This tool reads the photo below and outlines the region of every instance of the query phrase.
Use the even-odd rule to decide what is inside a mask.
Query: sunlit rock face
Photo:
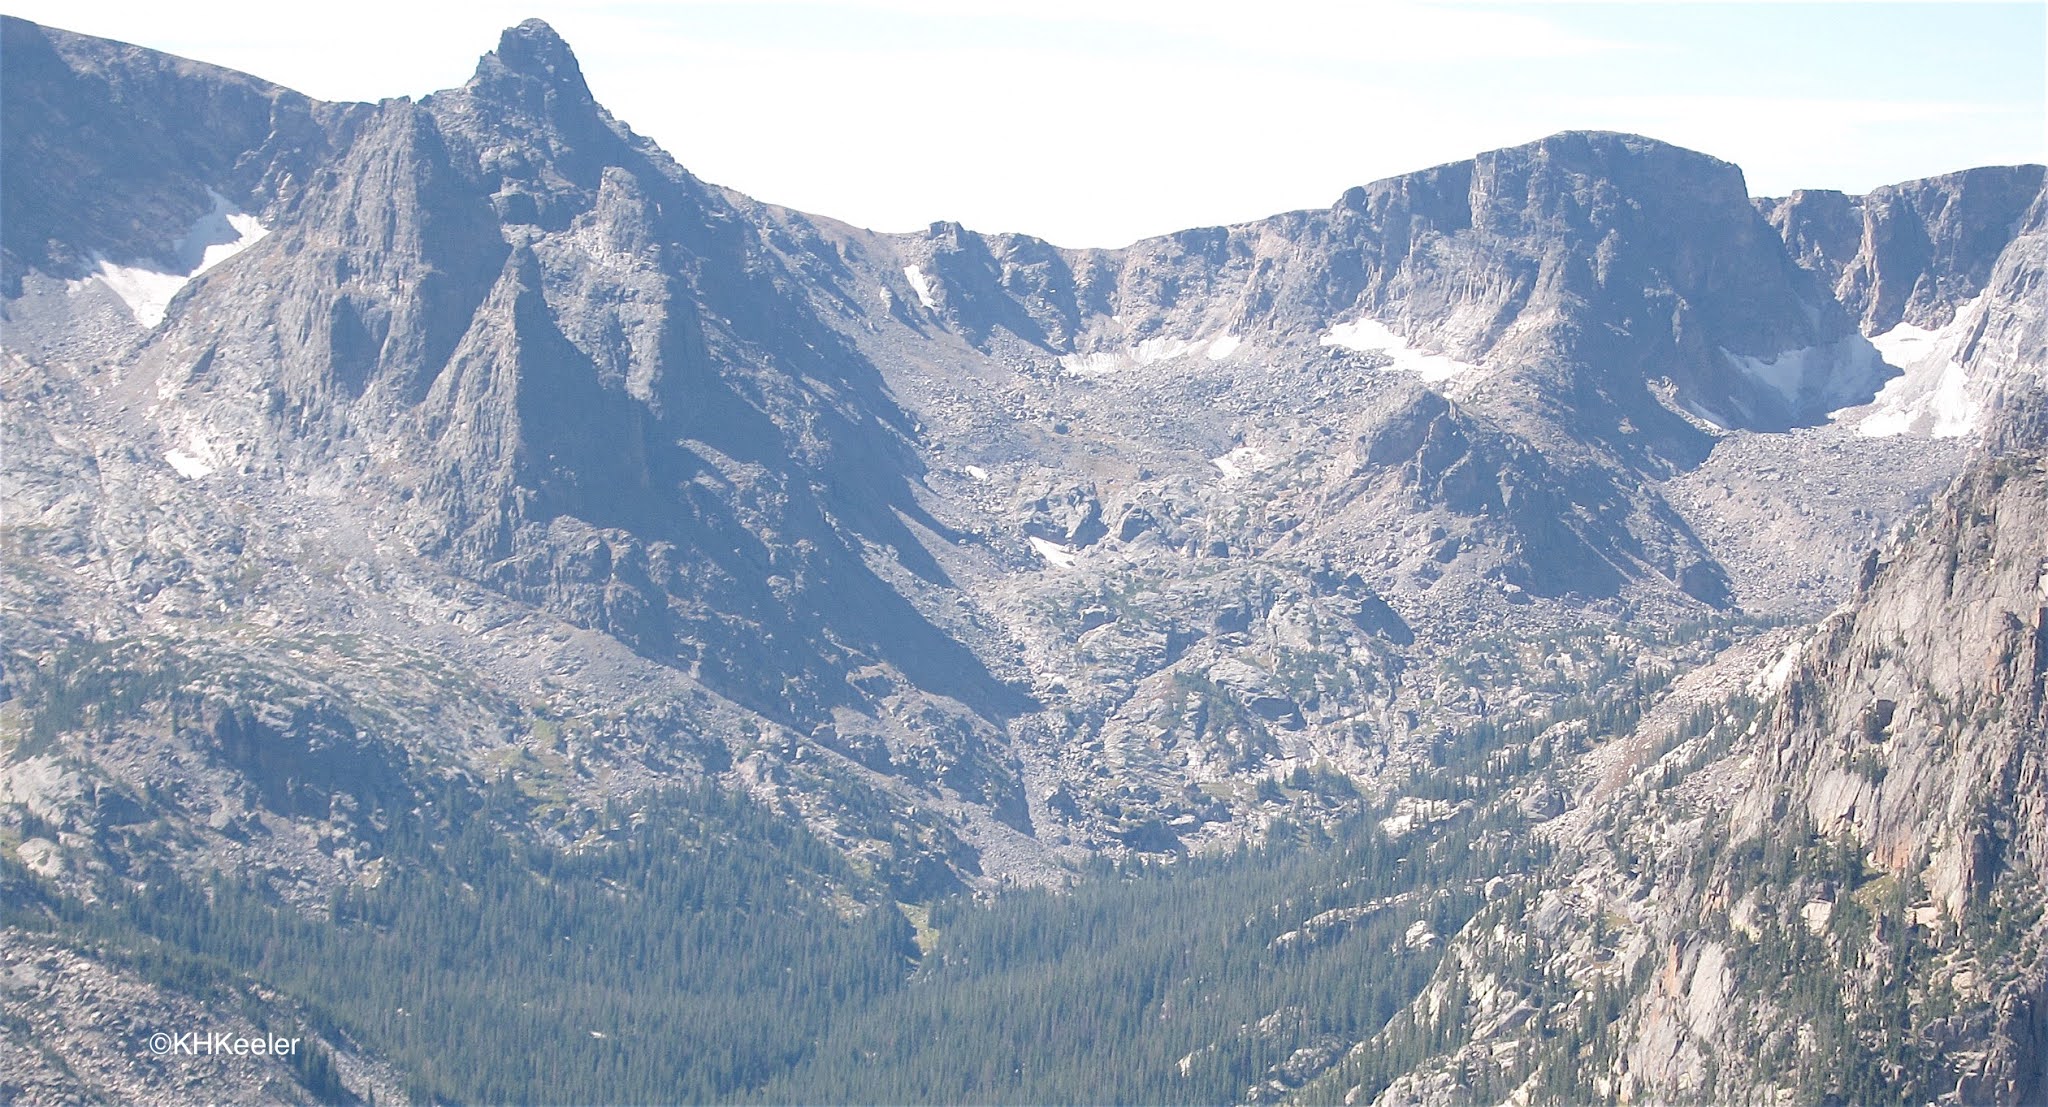
[[[949,224],[889,235],[762,203],[698,179],[595,102],[570,47],[539,21],[507,30],[464,85],[417,100],[328,105],[235,72],[7,19],[1,73],[0,351],[1,702],[71,703],[53,665],[123,697],[120,717],[6,714],[0,809],[19,817],[24,885],[82,894],[112,866],[277,874],[280,902],[307,912],[384,878],[392,815],[486,794],[519,797],[535,848],[579,848],[610,833],[613,805],[667,785],[711,783],[813,833],[880,911],[1009,883],[1062,883],[1096,856],[1170,858],[1369,814],[1386,835],[1418,842],[1482,808],[1577,850],[1612,826],[1662,844],[1711,840],[1621,805],[1634,756],[1715,695],[1754,694],[1760,724],[1729,757],[1703,763],[1728,843],[1793,811],[1855,835],[1886,872],[1918,872],[1952,915],[2009,879],[1982,828],[2026,822],[2038,683],[2030,570],[2043,335],[2040,168],[1975,170],[1872,192],[1752,201],[1737,166],[1640,136],[1576,131],[1350,189],[1326,207],[1089,251]],[[1655,967],[1613,1088],[1683,1099],[1708,1086],[1702,1042],[1730,1049],[1752,986],[1734,937],[1661,945],[1702,890],[1641,863],[1594,875],[1668,898],[1609,904]],[[1572,874],[1542,872],[1479,886],[1532,888],[1531,929],[1579,942]],[[1527,770],[1481,805],[1409,793],[1468,754],[1477,774]],[[1472,934],[1402,927],[1399,949],[1484,969]],[[1341,1073],[1343,1049],[1317,1037],[1258,1096]],[[185,1002],[84,960],[105,1005]],[[1496,980],[1477,988],[1499,1033],[1544,1025]],[[1890,771],[1880,784],[1837,755],[1874,724]],[[1538,718],[1555,726],[1500,751],[1457,748]],[[9,963],[57,972],[58,950],[12,945]],[[1926,517],[1913,515],[1976,451],[1987,453]],[[821,886],[818,903],[853,912],[846,888]],[[1420,1067],[1400,1089],[1455,1087]],[[2030,858],[2033,830],[1995,837]]]

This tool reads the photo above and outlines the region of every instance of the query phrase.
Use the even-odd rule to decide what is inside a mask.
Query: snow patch
[[[147,328],[154,328],[163,320],[170,302],[189,280],[188,276],[158,272],[147,268],[118,266],[101,258],[95,276],[121,300],[137,323]]]
[[[1798,408],[1815,398],[1831,408],[1868,398],[1882,363],[1873,345],[1859,334],[1852,334],[1832,343],[1783,351],[1764,359],[1736,354],[1724,348],[1721,352],[1732,366],[1750,379],[1779,394],[1791,407]]]
[[[1334,325],[1320,337],[1319,344],[1363,352],[1378,352],[1392,358],[1391,370],[1417,374],[1429,382],[1442,382],[1464,374],[1481,372],[1479,367],[1442,354],[1420,350],[1376,320],[1362,318],[1354,322]]]
[[[228,199],[209,191],[214,208],[190,226],[174,248],[180,269],[169,273],[146,265],[122,266],[96,254],[97,269],[93,277],[113,292],[142,327],[153,328],[162,322],[172,299],[189,281],[237,255],[270,233],[253,215],[234,210]]]
[[[979,482],[987,483],[991,478],[989,472],[985,468],[974,465],[968,465],[963,468],[968,476]]]
[[[216,210],[196,225],[186,241],[204,240],[207,244],[201,253],[199,264],[193,275],[204,273],[242,252],[267,235],[270,231],[252,214],[233,211],[225,199],[215,194]]]
[[[212,465],[179,449],[172,449],[165,454],[166,461],[179,475],[188,479],[198,479],[209,475],[216,470]]]
[[[1869,340],[1884,361],[1902,372],[1887,382],[1868,408],[1844,409],[1833,416],[1857,417],[1856,428],[1863,436],[1880,437],[1922,432],[1936,438],[1961,437],[1976,430],[1983,410],[1961,361],[1981,296],[1958,306],[1950,323],[1933,331],[1904,322]]]
[[[1726,354],[1736,368],[1754,380],[1777,392],[1789,403],[1796,403],[1810,371],[1809,363],[1816,348],[1809,347],[1782,352],[1768,359],[1748,357],[1731,353]]]
[[[1210,461],[1228,478],[1239,478],[1250,472],[1259,471],[1269,467],[1273,462],[1263,451],[1251,446],[1240,446]]]
[[[1073,354],[1060,357],[1057,362],[1063,370],[1072,375],[1084,377],[1102,376],[1115,373],[1126,365],[1126,358],[1120,353],[1112,351],[1087,354]]]
[[[1887,363],[1902,369],[1917,365],[1942,352],[1943,341],[1977,301],[1973,300],[1957,308],[1954,320],[1946,327],[1931,330],[1909,323],[1902,322],[1889,330],[1871,337],[1870,341]]]
[[[223,452],[219,445],[202,434],[195,434],[183,448],[173,448],[164,453],[165,461],[182,477],[188,479],[199,479],[217,472],[223,457]]]
[[[1036,536],[1030,536],[1028,540],[1033,549],[1050,565],[1060,568],[1074,568],[1078,559],[1077,554],[1070,548]]]
[[[1161,337],[1154,337],[1142,340],[1130,351],[1131,360],[1138,365],[1148,365],[1181,357],[1195,349],[1196,343],[1183,340]]]
[[[1731,429],[1731,424],[1727,419],[1711,409],[1690,400],[1680,402],[1686,412],[1702,422],[1715,431],[1726,432]]]
[[[1162,363],[1202,352],[1212,361],[1224,360],[1239,347],[1242,339],[1226,333],[1213,339],[1183,339],[1159,336],[1148,338],[1124,349],[1065,355],[1057,360],[1061,369],[1072,375],[1086,377],[1105,376],[1125,369]]]
[[[921,304],[929,310],[937,310],[938,305],[933,295],[934,283],[924,274],[919,266],[909,265],[904,267],[903,272]]]

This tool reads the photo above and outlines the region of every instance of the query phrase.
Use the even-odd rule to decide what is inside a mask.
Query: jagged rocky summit
[[[1640,136],[1575,131],[1352,189],[1327,207],[1089,251],[947,224],[889,235],[762,203],[698,179],[594,101],[569,46],[538,20],[507,30],[467,84],[414,101],[334,105],[207,65],[7,18],[0,28],[0,321],[5,587],[0,825],[37,888],[70,895],[155,862],[190,876],[259,867],[302,909],[385,879],[390,813],[510,780],[533,806],[517,832],[554,848],[588,844],[607,805],[685,781],[747,795],[818,836],[895,904],[1008,883],[1061,883],[1090,857],[1197,853],[1390,804],[1409,828],[1433,825],[1418,792],[1466,737],[1544,718],[1528,778],[1494,782],[1519,817],[1575,858],[1599,836],[1680,842],[1651,865],[1589,860],[1632,936],[1619,963],[1672,965],[1631,1003],[1602,1086],[1644,1096],[1749,1095],[1778,1076],[1702,1059],[1742,1054],[1750,1022],[1705,1015],[1759,989],[1739,968],[1701,1000],[1699,911],[1733,911],[1750,886],[1723,853],[1799,816],[1865,850],[1873,871],[1922,882],[1950,926],[2034,887],[2030,704],[2027,575],[2043,363],[2041,167],[1986,167],[1872,191],[1754,199],[1731,164]],[[1823,616],[1780,675],[1750,690],[1757,724],[1704,758],[1633,762],[1678,716],[1747,686],[1763,643]],[[1926,1094],[2025,1098],[2031,1022],[2013,1014],[1981,1063]],[[1642,774],[1671,765],[1689,782],[1744,777],[1707,823],[1682,825]],[[1346,1071],[1334,1053],[1259,1095],[1335,1086]],[[1445,981],[1484,961],[1481,933],[1445,940]],[[1557,909],[1532,934],[1570,947],[1593,917]],[[11,956],[36,974],[68,955],[15,936]],[[1563,871],[1516,875],[1539,905],[1566,893]],[[2025,967],[1996,986],[2040,1008]],[[391,1081],[342,1050],[351,1081]],[[111,964],[102,995],[142,993]],[[77,707],[118,688],[119,712]]]

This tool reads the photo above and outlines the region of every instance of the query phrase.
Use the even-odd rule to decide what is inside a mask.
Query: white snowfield
[[[1435,383],[1482,372],[1479,366],[1441,354],[1420,350],[1379,322],[1369,318],[1361,318],[1355,322],[1333,325],[1319,340],[1320,345],[1337,347],[1362,352],[1378,352],[1392,358],[1391,370],[1418,374],[1424,381]]]
[[[215,207],[189,227],[175,248],[182,272],[165,272],[146,265],[124,266],[98,256],[98,269],[93,278],[99,280],[118,297],[141,326],[152,329],[162,322],[172,299],[192,279],[221,264],[251,246],[270,232],[253,215],[234,210],[228,200],[216,193],[209,192]]]
[[[189,479],[196,479],[204,477],[215,471],[214,467],[182,450],[173,448],[164,455],[167,462],[180,476]]]
[[[911,286],[921,304],[928,310],[936,310],[938,306],[933,294],[934,283],[927,277],[917,265],[904,266],[903,272],[906,279]]]
[[[1059,357],[1058,363],[1062,370],[1074,376],[1093,377],[1112,374],[1125,367],[1129,361],[1125,355],[1115,352],[1102,352],[1090,354],[1072,354]]]
[[[1766,358],[1740,355],[1724,348],[1721,352],[1735,369],[1782,396],[1789,404],[1797,406],[1810,399],[1830,405],[1848,404],[1869,395],[1868,390],[1882,371],[1879,356],[1869,341],[1859,334],[1851,334],[1835,342],[1783,351]]]
[[[1686,412],[1718,432],[1727,432],[1733,424],[1725,417],[1713,409],[1691,400],[1681,400],[1680,404]]]
[[[1073,568],[1078,560],[1077,554],[1069,547],[1035,536],[1030,536],[1028,540],[1033,549],[1049,564],[1058,568]]]
[[[194,433],[184,447],[167,450],[164,460],[184,479],[198,479],[208,476],[217,471],[225,453],[221,446],[204,435]]]
[[[1196,338],[1192,340],[1155,336],[1119,350],[1065,355],[1058,359],[1059,367],[1070,375],[1086,377],[1106,376],[1127,369],[1170,361],[1200,352],[1211,361],[1221,361],[1231,356],[1242,344],[1242,338],[1226,332],[1211,339]]]
[[[1982,295],[1957,307],[1951,322],[1933,331],[1904,322],[1869,340],[1886,363],[1900,370],[1902,374],[1888,381],[1869,407],[1834,413],[1835,417],[1857,417],[1856,428],[1864,436],[1879,437],[1919,432],[1937,438],[1961,437],[1975,431],[1983,409],[1960,358],[1978,318]]]
[[[1743,356],[1724,351],[1734,366],[1741,372],[1778,393],[1789,402],[1796,402],[1805,386],[1817,348],[1809,347],[1782,352],[1768,359]]]
[[[1240,446],[1219,457],[1210,459],[1226,478],[1234,479],[1270,467],[1271,459],[1263,451],[1251,446]]]

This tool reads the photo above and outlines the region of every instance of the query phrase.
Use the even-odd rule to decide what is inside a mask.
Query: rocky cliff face
[[[2048,1087],[2048,986],[2042,852],[2048,829],[2042,737],[2048,734],[2048,465],[2035,398],[2012,400],[1986,450],[1932,504],[1865,560],[1856,597],[1824,622],[1768,638],[1687,675],[1660,706],[1559,774],[1580,784],[1579,800],[1537,831],[1561,847],[1556,864],[1519,888],[1512,878],[1453,944],[1435,985],[1368,1050],[1396,1048],[1405,1034],[1467,1026],[1441,1058],[1355,1089],[1384,1102],[1469,1103],[1475,1086],[1514,1088],[1521,1099],[1590,1096],[1631,1101],[1863,1098],[1883,1090],[1946,1103],[2028,1103]],[[2020,267],[2024,251],[2002,260],[1989,295],[1995,318],[2029,319]],[[2005,366],[2008,380],[2040,381],[2041,346]],[[1339,1068],[1321,1089],[1334,1094],[1350,1070]]]
[[[1729,164],[1634,136],[1576,132],[1352,190],[1330,208],[1089,252],[942,225],[921,236],[879,236],[753,202],[697,180],[594,103],[569,48],[539,22],[508,30],[468,85],[415,102],[325,106],[243,76],[10,20],[9,316],[15,351],[18,517],[43,520],[24,552],[84,571],[39,606],[122,635],[227,609],[476,643],[484,682],[573,711],[590,686],[518,643],[511,612],[594,632],[627,649],[648,696],[709,695],[688,730],[716,730],[737,711],[866,768],[932,785],[1018,828],[1049,798],[1137,787],[1168,796],[1223,777],[1324,759],[1362,767],[1418,753],[1430,727],[1527,694],[1518,677],[1449,701],[1400,675],[1462,649],[1460,628],[1491,620],[1545,628],[1584,622],[1587,601],[1669,617],[1728,605],[1778,566],[1735,580],[1707,541],[1721,517],[1696,495],[1669,500],[1664,480],[1715,472],[1716,437],[1809,423],[1876,386],[1849,313],[1788,255]],[[1822,526],[1830,567],[1930,477],[1891,471],[1866,500]],[[1181,730],[1185,687],[1281,708]],[[1131,826],[1080,807],[1069,821],[1086,841],[1118,840]],[[1981,254],[1953,246],[1923,267],[1969,283]],[[31,183],[60,178],[98,181],[84,210]],[[1332,698],[1323,683],[1381,688],[1367,713]],[[1833,566],[1799,583],[1826,596],[1846,570]],[[1048,725],[1100,734],[1094,741],[1047,744]],[[305,542],[334,551],[338,572],[308,561]]]
[[[1327,211],[1298,212],[1240,226],[1191,231],[1116,251],[1064,252],[1015,235],[988,241],[956,227],[935,228],[926,244],[942,287],[961,289],[946,306],[982,335],[995,328],[1068,355],[1081,371],[1226,336],[1254,342],[1337,345],[1392,352],[1395,367],[1437,373],[1505,406],[1525,405],[1568,418],[1574,431],[1611,437],[1624,414],[1642,422],[1640,451],[1696,458],[1705,443],[1673,413],[1648,401],[1651,381],[1673,384],[1681,401],[1728,411],[1745,425],[1775,428],[1816,417],[1866,383],[1847,362],[1789,375],[1790,393],[1742,367],[1796,350],[1827,348],[1854,332],[1835,302],[1786,260],[1769,227],[1751,210],[1739,169],[1727,163],[1640,137],[1580,131],[1351,190]],[[1431,365],[1407,365],[1406,347],[1439,359]]]
[[[1934,331],[1950,321],[1960,305],[1983,293],[1991,271],[2042,187],[2042,168],[2038,166],[1985,167],[1881,188],[1859,197],[1823,190],[1797,192],[1782,199],[1758,199],[1755,204],[1784,239],[1794,259],[1821,279],[1867,334],[1884,333],[1903,323]]]
[[[1740,1047],[1710,1020],[1665,1035],[1702,957],[1664,905],[1712,901],[1691,863],[1594,860],[1594,841],[1648,840],[1705,868],[1796,810],[1901,882],[1919,873],[1952,926],[2036,848],[2000,828],[2028,818],[2024,740],[2029,621],[2019,588],[2038,480],[2021,456],[2043,345],[2040,169],[1979,170],[1836,201],[1815,192],[1751,204],[1735,166],[1642,137],[1575,132],[1350,190],[1330,207],[1088,252],[950,225],[889,236],[762,204],[697,179],[594,102],[570,49],[540,22],[508,29],[466,85],[419,100],[333,106],[205,65],[7,19],[4,28],[4,482],[0,800],[48,886],[78,893],[112,872],[262,867],[292,905],[378,880],[390,811],[506,781],[532,804],[535,841],[582,842],[609,801],[676,780],[715,780],[803,823],[900,901],[921,902],[971,882],[1060,880],[1085,857],[1194,851],[1404,798],[1408,832],[1442,811],[1400,791],[1442,771],[1463,736],[1549,720],[1500,757],[1539,767],[1460,809],[1546,826],[1613,901],[1544,875],[1492,910],[1536,910],[1540,941],[1672,960],[1597,1057],[1608,1089],[1672,1096],[1752,1078],[1700,1059]],[[1766,622],[1819,614],[1855,594],[1742,740],[1689,717],[1747,680]],[[1865,553],[1981,440],[1999,450],[1920,529],[1866,566]],[[1707,824],[1644,813],[1636,783],[1721,741],[1684,779],[1753,781],[1687,785]],[[1580,908],[1607,902],[1628,922],[1626,943],[1586,938]],[[1498,986],[1500,1033],[1535,1025]],[[1487,947],[1465,937],[1452,946],[1479,973]]]
[[[231,456],[239,475],[252,480],[336,478],[363,489],[363,506],[406,505],[386,519],[413,548],[464,575],[618,636],[649,656],[696,668],[725,693],[797,721],[847,698],[843,672],[889,652],[930,687],[999,717],[1025,706],[861,563],[863,547],[892,548],[912,572],[938,573],[903,523],[923,516],[906,484],[918,465],[904,436],[908,418],[889,401],[874,367],[786,289],[805,279],[757,239],[756,223],[776,220],[693,180],[602,113],[560,39],[533,23],[509,32],[469,85],[418,104],[399,101],[332,112],[352,125],[323,137],[337,148],[296,190],[256,185],[234,203],[261,213],[276,231],[226,268],[197,279],[162,326],[135,336],[134,364],[158,397],[145,419],[166,449]],[[166,215],[130,189],[118,193],[131,221]],[[58,171],[31,148],[17,161],[24,178]],[[98,249],[90,239],[64,243],[74,253]],[[789,581],[775,599],[766,578]],[[210,172],[203,158],[181,171]]]
[[[1984,397],[1992,415],[1986,438],[1993,453],[2022,448],[2039,433],[2040,395],[2045,387],[2040,352],[2048,341],[2048,311],[2040,295],[2044,272],[2048,272],[2048,189],[2043,190],[2020,218],[2017,232],[1990,272],[1979,313],[1967,319],[1969,340],[1961,355],[1963,369]]]
[[[2048,476],[2037,447],[1982,461],[1936,502],[1927,517],[1869,565],[1869,586],[1853,606],[1781,658],[1785,681],[1745,754],[1757,777],[1693,847],[1694,877],[1668,880],[1666,896],[1697,911],[1702,932],[1673,925],[1659,934],[1675,969],[1655,979],[1642,1002],[1622,1085],[1652,1099],[1696,1089],[1718,1096],[1764,1093],[1783,1076],[1756,1062],[1774,1039],[1828,1019],[1805,994],[1772,994],[1777,942],[1813,943],[1792,958],[1795,975],[1842,981],[1834,1017],[1851,1012],[1847,1040],[1799,1040],[1794,1051],[1876,1066],[1885,1081],[1931,1098],[1964,1102],[2030,1103],[2043,1089],[2047,982],[2036,959],[2044,937],[2037,913],[2016,907],[2043,901],[2041,854],[2048,813],[2042,806],[2045,645],[2043,512],[2048,510]],[[1790,880],[1757,879],[1744,849],[1788,839],[1832,843],[1834,858],[1790,863]],[[1905,993],[1901,1015],[1878,1017],[1888,991]],[[1719,910],[1733,939],[1713,940]],[[1705,967],[1708,953],[1727,967]]]
[[[572,737],[546,740],[558,783],[592,805],[661,777],[728,774],[736,785],[843,807],[851,837],[902,871],[906,895],[933,871],[937,890],[979,869],[953,828],[960,818],[1014,838],[1025,808],[1005,726],[1034,705],[962,642],[960,601],[925,545],[946,542],[911,488],[920,473],[912,420],[895,403],[817,277],[844,277],[833,227],[698,183],[595,105],[566,46],[539,23],[509,30],[469,84],[419,103],[318,106],[241,76],[9,20],[8,139],[9,253],[21,294],[7,301],[9,602],[12,686],[54,696],[81,673],[38,672],[80,638],[127,643],[175,678],[126,725],[133,756],[98,756],[94,775],[127,796],[165,794],[218,858],[236,854],[248,832],[323,885],[358,878],[376,851],[370,813],[267,805],[274,780],[321,778],[323,752],[293,746],[289,732],[193,726],[245,697],[324,697],[341,724],[483,780],[505,749],[573,714]],[[189,115],[143,116],[159,152],[61,144],[38,104],[97,134],[146,80],[177,82]],[[105,178],[99,221],[40,221],[34,208],[73,161]],[[971,815],[905,814],[871,795],[869,777],[961,796]],[[54,793],[25,783],[17,800],[88,827],[92,808],[61,774]],[[572,768],[618,739],[634,745],[634,786]],[[223,171],[207,142],[244,141]],[[302,634],[342,636],[346,663]],[[183,129],[197,133],[190,158],[169,160]],[[48,80],[34,59],[65,64],[68,84]],[[194,181],[205,209],[168,202]],[[897,822],[922,846],[896,849]]]
[[[199,263],[185,232],[213,211],[218,189],[242,197],[259,191],[293,197],[304,192],[313,167],[332,157],[368,112],[367,105],[328,105],[242,74],[124,45],[49,30],[11,18],[0,31],[9,66],[4,120],[9,142],[11,187],[1,202],[4,295],[20,297],[23,278],[32,271],[60,278],[86,277],[103,259],[189,273]]]

